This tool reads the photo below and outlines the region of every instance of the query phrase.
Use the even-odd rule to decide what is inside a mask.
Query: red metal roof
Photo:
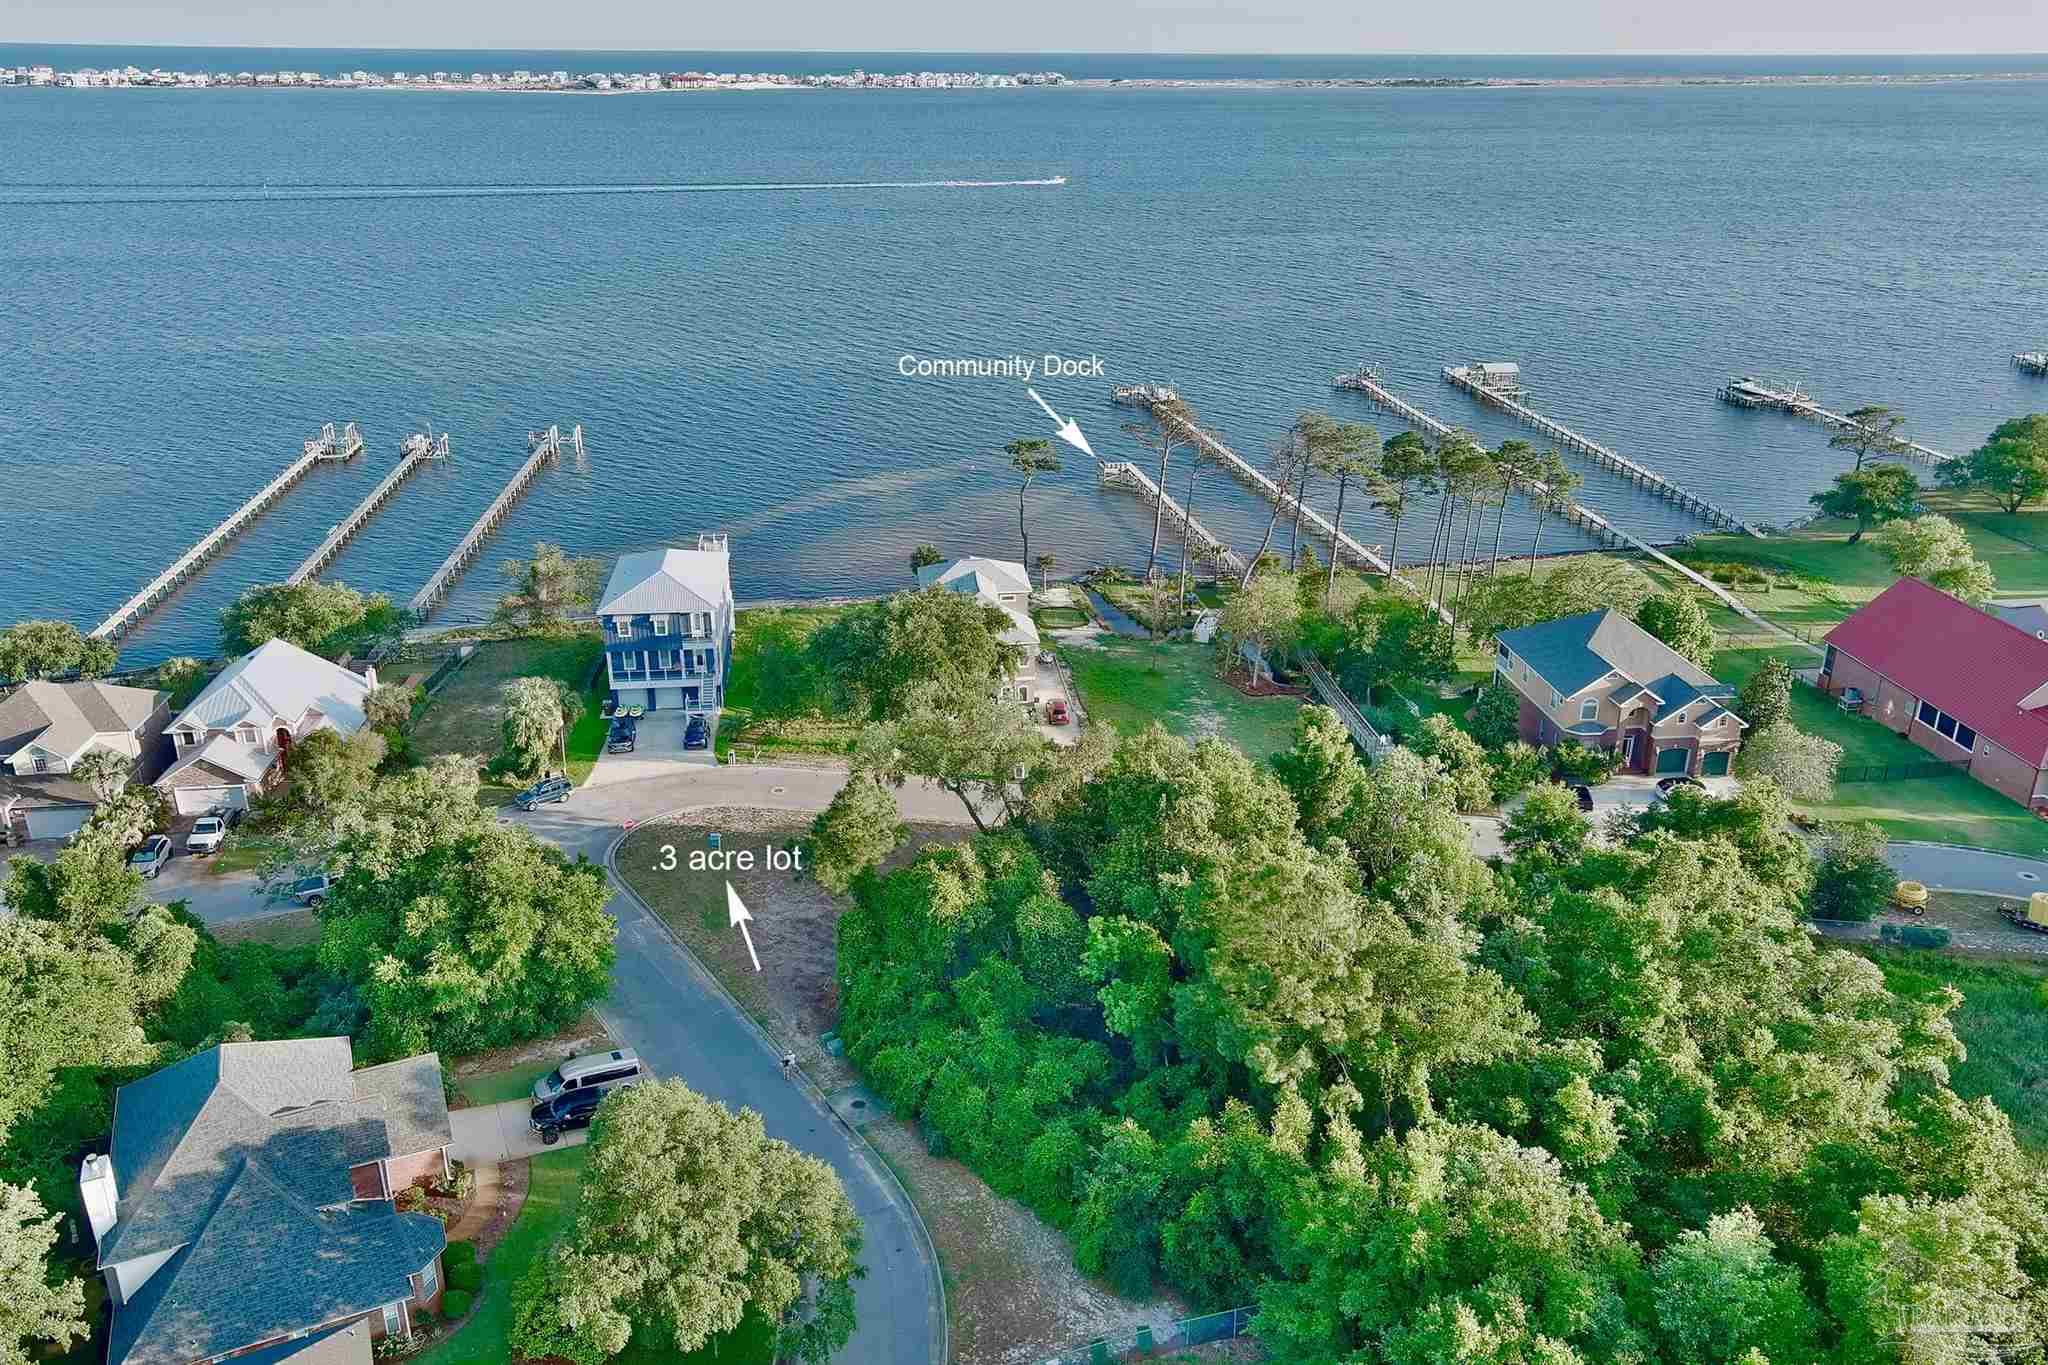
[[[1880,673],[1900,687],[1953,716],[2037,768],[2048,765],[2048,707],[2021,711],[2018,702],[2048,683],[2048,643],[1916,579],[1904,577],[1829,632],[1825,638],[1830,645]]]

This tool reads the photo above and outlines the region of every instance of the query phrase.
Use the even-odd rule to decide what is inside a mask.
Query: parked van
[[[632,1049],[618,1049],[609,1052],[590,1054],[567,1060],[535,1083],[533,1094],[536,1101],[546,1101],[566,1092],[607,1090],[644,1079],[647,1073]]]

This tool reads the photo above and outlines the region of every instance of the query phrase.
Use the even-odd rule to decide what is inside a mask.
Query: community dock
[[[370,519],[403,483],[428,460],[448,458],[450,451],[449,439],[446,433],[434,439],[417,432],[401,444],[401,459],[391,472],[363,499],[344,521],[333,527],[327,537],[285,580],[291,586],[314,579],[339,553],[342,548]]]
[[[2025,372],[2038,376],[2048,376],[2048,350],[2016,353],[2012,356],[2012,363]]]
[[[1740,599],[1659,548],[1619,528],[1582,503],[1565,499],[1563,515],[1605,546],[1634,549],[1679,575],[1761,629],[1812,650],[1812,644],[1750,609]],[[1339,388],[1360,392],[1439,442],[1457,435],[1452,428],[1409,404],[1387,389],[1376,371],[1363,366],[1357,373],[1336,376],[1335,383]],[[1538,497],[1555,498],[1551,489],[1540,481],[1528,480],[1522,485]]]
[[[364,442],[356,423],[349,422],[339,429],[331,422],[323,425],[319,435],[304,442],[302,454],[261,490],[250,498],[90,632],[94,639],[119,639],[152,611],[173,589],[193,576],[251,522],[299,482],[314,465],[325,462],[345,462],[364,450]]]
[[[1512,415],[1565,447],[1585,455],[1595,463],[1672,502],[1715,527],[1762,538],[1761,533],[1741,519],[1644,466],[1613,451],[1528,407],[1520,398],[1518,368],[1478,363],[1470,366],[1444,366],[1441,372],[1446,381],[1484,403]],[[1517,378],[1504,384],[1498,376],[1506,369]]]
[[[1132,487],[1149,506],[1164,506],[1167,522],[1174,526],[1189,542],[1197,559],[1212,563],[1222,572],[1233,577],[1241,576],[1246,566],[1243,556],[1206,528],[1138,466],[1128,462],[1099,462],[1099,480],[1103,485]]]
[[[1822,407],[1798,386],[1780,387],[1752,376],[1743,376],[1730,379],[1716,394],[1721,400],[1738,407],[1779,410],[1844,430],[1860,429],[1861,424],[1847,416]],[[1954,457],[1917,442],[1901,442],[1897,452],[1931,465],[1948,463]]]
[[[529,455],[449,555],[408,602],[409,610],[422,619],[443,599],[450,584],[477,554],[484,542],[533,482],[545,463],[559,460],[565,443],[558,427],[552,425],[544,432],[529,433]],[[584,452],[582,428],[577,424],[566,444],[581,458]]]

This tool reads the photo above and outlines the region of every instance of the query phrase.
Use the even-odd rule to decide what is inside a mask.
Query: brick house
[[[374,667],[359,673],[276,638],[238,659],[208,684],[167,728],[174,748],[172,762],[154,784],[169,795],[178,814],[197,814],[216,807],[241,808],[277,780],[290,745],[319,729],[330,728],[348,738],[365,725],[365,698],[378,685]]]
[[[1820,684],[1838,698],[1852,688],[1860,695],[1860,710],[1937,757],[1967,770],[1973,778],[2037,812],[2048,811],[2048,640],[1915,579],[1905,577],[1828,632]]]
[[[396,1211],[393,1195],[421,1179],[446,1173],[450,1132],[438,1058],[431,1053],[353,1072],[348,1038],[222,1044],[118,1089],[109,1152],[84,1159],[79,1184],[113,1307],[107,1365],[198,1365],[231,1356],[263,1365],[367,1365],[379,1337],[411,1334],[415,1319],[439,1310],[444,1233],[437,1218]]]
[[[1727,705],[1735,691],[1616,611],[1606,608],[1502,632],[1497,638],[1494,681],[1510,686],[1520,699],[1520,737],[1535,745],[1552,745],[1567,739],[1619,754],[1622,770],[1643,774],[1726,776],[1747,726]]]

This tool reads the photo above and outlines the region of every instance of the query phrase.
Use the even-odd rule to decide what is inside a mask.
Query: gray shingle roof
[[[69,756],[98,733],[131,733],[143,727],[169,694],[158,691],[89,681],[65,683],[32,680],[0,699],[0,760],[33,741],[54,753]]]
[[[115,1311],[110,1365],[181,1365],[410,1296],[406,1279],[442,1249],[441,1224],[425,1215],[398,1215],[387,1201],[356,1202],[350,1176],[352,1166],[442,1146],[450,1139],[437,1057],[430,1054],[352,1073],[349,1039],[339,1038],[220,1045],[121,1088],[116,1097],[111,1156],[118,1188],[117,1222],[100,1243],[100,1266],[173,1252],[135,1297]]]
[[[372,1359],[370,1330],[366,1321],[357,1321],[234,1357],[238,1365],[367,1365]]]

